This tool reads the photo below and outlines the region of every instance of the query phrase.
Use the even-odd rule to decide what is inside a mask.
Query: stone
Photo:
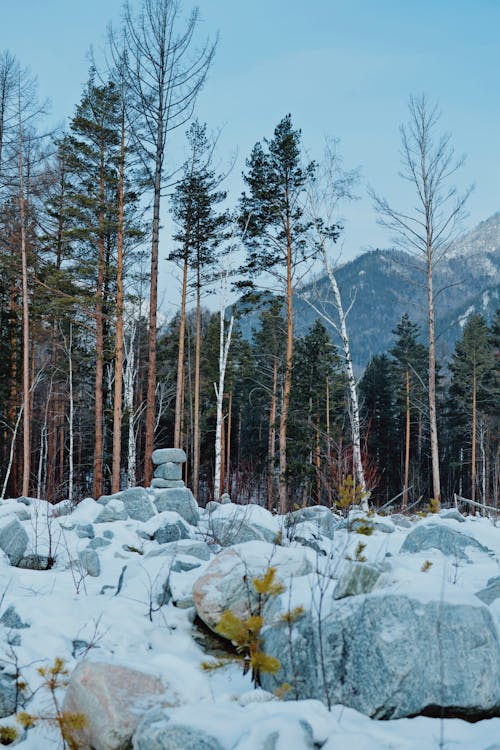
[[[400,553],[416,553],[432,549],[436,549],[442,552],[446,556],[455,557],[461,560],[469,560],[465,550],[469,547],[488,554],[489,550],[471,537],[448,527],[449,526],[432,523],[418,526],[409,533],[400,549]]]
[[[193,599],[198,615],[213,631],[216,627],[224,610],[230,610],[240,618],[246,619],[258,609],[258,596],[251,582],[253,578],[262,576],[270,565],[277,569],[277,577],[283,581],[292,576],[306,575],[313,571],[313,566],[302,548],[292,548],[278,547],[262,542],[252,542],[238,545],[232,548],[224,550],[214,557],[200,577],[195,582],[193,588]]]
[[[227,493],[223,493],[220,498],[220,503],[223,504],[227,504],[231,503],[231,498],[229,494]]]
[[[12,516],[0,517],[0,548],[4,551],[8,558],[11,565],[16,566],[22,558],[27,547],[29,539],[26,531],[17,517]]]
[[[154,477],[159,478],[165,480],[182,480],[182,464],[176,463],[170,461],[170,462],[163,463],[157,466],[154,471]]]
[[[101,662],[93,662],[85,660],[79,663],[71,675],[61,710],[85,715],[87,720],[86,727],[74,735],[82,750],[125,750],[130,747],[132,737],[142,717],[151,707],[155,700],[164,693],[164,686],[158,677],[119,665]]]
[[[277,533],[271,529],[248,520],[243,513],[235,513],[233,517],[215,518],[210,518],[208,529],[208,533],[215,543],[219,544],[223,547],[228,547],[246,542],[257,541],[264,541],[272,544],[276,541]]]
[[[397,527],[404,528],[411,528],[412,524],[410,520],[405,516],[401,514],[394,514],[390,516],[391,520]]]
[[[151,488],[154,489],[180,488],[185,487],[185,484],[183,480],[170,480],[158,478],[153,478],[151,482]]]
[[[488,580],[486,588],[481,590],[475,594],[481,601],[488,605],[492,604],[496,599],[500,598],[500,576],[496,576]]]
[[[79,551],[79,560],[83,569],[89,575],[93,577],[98,577],[101,571],[99,558],[95,550],[86,548],[86,549]]]
[[[343,704],[376,719],[393,719],[423,714],[449,716],[474,720],[499,714],[500,708],[500,651],[497,631],[489,609],[485,606],[439,600],[422,601],[403,594],[373,594],[339,600],[324,608],[319,630],[317,612],[312,607],[294,623],[291,651],[288,625],[277,620],[263,632],[263,651],[280,659],[281,669],[274,675],[263,675],[263,688],[272,691],[285,682],[294,685],[289,697],[327,699],[333,704]],[[286,607],[286,595],[281,599]]]
[[[31,626],[27,623],[23,622],[21,618],[12,604],[5,611],[0,618],[0,624],[9,629],[25,629]]]
[[[114,535],[113,531],[111,530],[105,530],[103,533],[103,537],[107,539],[113,539]]]
[[[205,507],[205,511],[209,513],[209,514],[216,511],[220,506],[222,504],[217,501],[212,500],[212,501],[207,502]]]
[[[287,528],[292,528],[298,524],[307,521],[313,522],[321,533],[331,539],[338,524],[338,520],[330,510],[324,506],[320,505],[316,505],[303,508],[288,514],[286,517],[285,524]]]
[[[112,542],[110,540],[102,537],[96,537],[89,542],[86,549],[90,549],[95,550],[109,546]]]
[[[95,523],[105,523],[126,520],[128,516],[124,503],[114,497],[107,502],[95,520]]]
[[[131,488],[121,492],[116,496],[123,504],[129,518],[144,522],[148,520],[157,513],[149,493],[143,488]]]
[[[369,593],[375,588],[381,577],[385,573],[391,568],[388,563],[375,563],[361,562],[353,560],[347,560],[344,565],[333,594],[335,599],[341,599],[346,597]]]
[[[199,729],[180,724],[170,723],[168,713],[159,709],[154,709],[144,716],[133,737],[133,750],[224,750],[216,738]]]
[[[45,555],[35,554],[30,554],[32,555],[23,556],[16,566],[18,568],[42,571],[48,570],[52,568],[56,559]]]
[[[199,520],[199,509],[195,499],[191,491],[187,488],[171,488],[173,489],[155,490],[154,503],[158,512],[171,511],[177,512],[185,521],[191,525],[196,526]]]
[[[174,557],[178,555],[194,557],[205,562],[209,560],[214,550],[205,542],[200,540],[183,539],[178,541],[164,544],[161,549],[155,549],[150,551],[146,556],[147,558],[152,557],[156,557],[160,555],[170,555]],[[150,536],[146,535],[146,538],[150,539]]]
[[[163,525],[157,528],[153,534],[153,539],[160,544],[164,544],[178,541],[184,539],[188,539],[190,535],[189,531],[183,521],[180,518],[178,521],[172,522],[167,522]]]
[[[3,718],[15,713],[18,708],[17,701],[17,693],[16,680],[14,676],[8,675],[0,672],[0,718]]]
[[[186,454],[183,449],[173,448],[167,448],[163,449],[157,449],[153,451],[152,458],[153,465],[158,465],[172,462],[181,464],[186,462]]]
[[[79,538],[86,538],[93,539],[95,535],[95,532],[92,524],[77,524],[75,528],[75,532]]]

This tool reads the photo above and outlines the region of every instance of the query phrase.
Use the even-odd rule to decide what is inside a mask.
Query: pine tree
[[[243,176],[249,192],[243,193],[240,202],[240,221],[247,250],[247,261],[243,270],[253,278],[264,273],[270,274],[276,280],[279,292],[285,299],[287,324],[285,365],[279,427],[279,461],[280,471],[279,482],[280,510],[283,514],[288,510],[287,475],[287,434],[293,362],[293,291],[298,282],[299,268],[309,259],[314,252],[305,240],[308,225],[305,221],[301,199],[307,180],[314,172],[314,163],[302,168],[300,149],[301,132],[293,128],[291,116],[287,115],[276,127],[272,139],[255,145],[247,162],[247,171]],[[251,280],[246,285],[255,286]]]

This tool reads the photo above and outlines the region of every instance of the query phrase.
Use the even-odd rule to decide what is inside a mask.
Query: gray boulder
[[[450,528],[446,525],[436,524],[435,523],[418,526],[409,533],[400,550],[400,553],[416,553],[432,549],[436,549],[442,552],[446,556],[456,557],[457,559],[468,561],[469,559],[465,551],[469,547],[488,554],[490,551],[473,538],[467,535]]]
[[[56,558],[44,555],[36,554],[31,554],[23,557],[17,564],[16,567],[23,569],[27,569],[41,571],[52,569]]]
[[[17,565],[22,558],[28,544],[28,535],[18,518],[13,516],[0,517],[0,548],[5,552],[12,566]]]
[[[277,534],[273,530],[247,520],[244,513],[235,513],[234,517],[220,518],[210,518],[208,528],[208,534],[215,542],[223,547],[227,547],[247,542],[256,541],[264,541],[273,544],[276,540]]]
[[[130,518],[136,520],[145,522],[155,515],[156,511],[150,496],[148,492],[143,488],[130,488],[120,493],[116,497],[123,503],[125,510]]]
[[[475,594],[481,601],[488,605],[492,604],[496,599],[500,598],[500,576],[496,576],[488,580],[486,588],[480,591]]]
[[[86,549],[79,551],[79,559],[82,567],[90,576],[94,577],[98,577],[101,571],[99,558],[95,550],[86,548]]]
[[[109,546],[112,542],[110,540],[102,537],[97,537],[88,542],[87,549],[95,550]]]
[[[0,673],[0,718],[6,717],[16,712],[17,708],[17,696],[18,692],[15,679],[13,676]]]
[[[158,465],[171,462],[181,464],[186,462],[186,454],[183,449],[173,448],[167,448],[163,449],[158,449],[153,451],[152,458],[153,465]]]
[[[302,522],[307,521],[313,522],[318,528],[321,533],[331,539],[337,526],[339,521],[329,509],[324,506],[318,505],[302,508],[287,515],[285,522],[288,528],[293,527]]]
[[[159,490],[155,490],[154,504],[159,512],[170,511],[175,511],[190,525],[197,526],[199,519],[199,508],[190,489],[182,488],[174,488]]]
[[[398,527],[403,528],[411,528],[412,524],[410,520],[405,516],[401,514],[393,514],[390,518],[393,523]]]
[[[133,737],[133,750],[224,750],[217,739],[200,730],[185,725],[169,723],[168,713],[159,709],[153,709],[144,716]]]
[[[390,569],[389,563],[377,563],[373,564],[365,562],[351,561],[346,561],[337,583],[334,593],[334,599],[341,599],[346,597],[369,593],[375,588],[382,575]]]
[[[154,489],[181,488],[185,486],[184,480],[173,480],[165,479],[154,477],[151,482],[151,488]]]
[[[93,525],[89,523],[90,524],[77,524],[75,528],[76,535],[80,538],[86,538],[93,539],[95,535]]]
[[[452,716],[473,719],[496,715],[500,710],[500,649],[495,625],[487,606],[437,601],[424,602],[404,595],[390,594],[353,597],[335,602],[322,616],[320,630],[316,613],[311,609],[294,624],[292,649],[287,625],[278,621],[264,631],[263,644],[264,651],[281,659],[281,670],[275,675],[263,675],[263,688],[272,691],[285,682],[292,684],[299,698],[314,698],[351,707],[373,718],[390,719],[424,714]]]
[[[109,499],[95,520],[95,523],[106,523],[124,520],[127,520],[128,514],[124,504],[121,500],[115,496],[111,499]]]
[[[439,514],[439,516],[444,519],[450,519],[455,520],[461,523],[464,523],[466,519],[457,509],[453,508],[449,509],[442,510]]]
[[[189,530],[181,519],[174,522],[167,522],[156,529],[152,538],[160,544],[165,544],[189,538],[190,534]]]
[[[182,480],[182,464],[178,463],[171,462],[167,462],[159,465],[155,468],[154,473],[154,478],[159,478],[165,480]]]

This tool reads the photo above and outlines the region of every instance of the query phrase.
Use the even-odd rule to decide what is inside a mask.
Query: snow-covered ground
[[[376,722],[351,708],[336,705],[329,711],[319,700],[283,701],[261,690],[253,691],[249,675],[244,677],[239,666],[233,664],[207,673],[200,665],[208,657],[192,634],[195,611],[190,598],[193,585],[210,563],[193,555],[192,540],[163,544],[150,538],[167,516],[162,512],[143,522],[131,519],[94,523],[103,507],[87,498],[70,514],[54,518],[52,506],[37,500],[28,505],[11,500],[0,503],[0,527],[17,514],[30,539],[25,554],[48,555],[50,541],[56,564],[49,570],[23,569],[12,565],[0,549],[0,619],[12,606],[25,627],[0,625],[0,669],[5,674],[20,673],[30,699],[25,709],[35,714],[48,710],[50,701],[37,669],[52,665],[57,656],[63,659],[70,672],[83,659],[116,663],[161,677],[170,703],[169,720],[203,730],[218,740],[223,750],[267,750],[266,737],[275,736],[273,750],[293,750],[312,746],[326,750],[496,750],[500,749],[500,717],[471,723],[457,719],[409,718]],[[293,533],[316,543],[325,555],[307,548],[307,554],[328,571],[335,582],[347,557],[355,557],[360,542],[366,545],[361,554],[370,562],[391,562],[377,595],[387,587],[425,602],[431,599],[484,605],[474,594],[486,587],[488,580],[500,574],[500,529],[489,519],[470,517],[463,521],[439,518],[437,523],[476,539],[490,554],[468,547],[466,557],[445,555],[436,549],[400,555],[401,546],[412,529],[437,522],[434,516],[413,520],[408,527],[374,515],[375,531],[369,537],[338,527],[332,539],[320,534],[312,521],[298,524]],[[211,550],[218,551],[210,532],[216,518],[240,519],[242,526],[254,523],[274,534],[280,533],[283,546],[299,544],[288,539],[284,521],[253,505],[242,509],[230,504],[202,514],[197,527],[190,527],[190,537],[211,542]],[[29,730],[16,746],[23,750],[51,750],[62,746],[57,731],[42,725]],[[89,576],[78,554],[91,542],[83,528],[103,541],[95,544],[101,573]],[[313,577],[304,575],[293,589],[293,606],[306,600],[314,588]],[[157,604],[167,578],[173,599],[161,607]],[[497,628],[500,623],[500,596],[489,605]],[[314,744],[308,744],[301,719],[311,726]],[[15,724],[15,716],[0,718],[0,726]]]

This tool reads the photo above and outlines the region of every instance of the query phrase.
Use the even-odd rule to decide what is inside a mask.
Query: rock
[[[154,471],[154,477],[159,478],[165,480],[182,480],[182,464],[176,463],[170,461],[170,462],[163,463],[157,466]]]
[[[185,524],[180,518],[178,521],[172,522],[168,522],[156,529],[156,530],[153,534],[153,539],[160,544],[164,544],[178,541],[183,539],[187,539],[190,537],[190,533]]]
[[[188,572],[197,568],[201,567],[201,562],[194,562],[192,563],[187,561],[175,560],[171,567],[171,573],[177,573]]]
[[[128,514],[122,501],[114,497],[108,501],[95,520],[95,523],[104,523],[125,520],[128,518]]]
[[[183,539],[178,541],[165,544],[161,549],[153,549],[145,557],[156,557],[160,555],[170,555],[174,557],[178,555],[194,557],[207,562],[211,556],[213,551],[206,542],[188,539]],[[148,539],[152,537],[146,536]]]
[[[17,701],[17,693],[16,680],[14,676],[4,674],[0,672],[0,718],[3,718],[15,713],[18,708]]]
[[[116,497],[123,503],[128,516],[132,519],[145,522],[155,515],[156,511],[149,493],[143,488],[131,488],[119,493]]]
[[[30,554],[32,555],[23,556],[16,566],[18,568],[42,571],[48,570],[52,568],[56,559],[45,555],[35,554]]]
[[[97,549],[109,546],[112,542],[110,540],[102,537],[96,537],[89,542],[86,549],[98,550]]]
[[[86,548],[86,549],[79,551],[79,559],[83,569],[92,577],[98,577],[100,574],[100,563],[99,558],[95,550]]]
[[[187,488],[171,488],[173,489],[155,490],[154,504],[159,512],[170,511],[175,511],[191,525],[196,526],[199,520],[199,509],[195,499],[191,491]]]
[[[93,539],[95,535],[95,532],[92,524],[77,524],[75,528],[76,533],[79,538],[86,538]]]
[[[158,465],[172,462],[181,464],[186,462],[186,454],[184,450],[176,448],[168,448],[164,449],[157,449],[153,451],[152,458],[153,464]]]
[[[168,714],[160,709],[155,709],[144,716],[133,737],[133,750],[224,750],[217,739],[200,730],[184,725],[169,722]]]
[[[161,489],[182,488],[186,485],[183,480],[170,480],[158,478],[153,478],[151,482],[151,489]]]
[[[373,519],[373,523],[374,529],[383,533],[394,533],[395,529],[394,525],[389,521],[385,521],[377,519]]]
[[[278,578],[283,581],[292,576],[301,576],[312,572],[313,567],[303,549],[277,547],[261,542],[251,542],[221,551],[207,566],[202,576],[195,581],[193,588],[193,599],[198,614],[208,627],[215,629],[223,612],[228,609],[242,619],[247,619],[258,606],[258,596],[252,584],[252,579],[263,575],[270,565],[276,568]]]
[[[105,530],[103,533],[103,537],[107,539],[113,539],[114,535],[113,531],[111,530]]]
[[[369,593],[375,588],[382,575],[390,569],[389,563],[376,563],[360,562],[353,560],[347,560],[343,568],[334,591],[334,599],[341,599],[346,597]]]
[[[471,537],[446,526],[432,523],[418,526],[409,533],[400,549],[400,553],[408,552],[415,553],[431,549],[437,549],[442,552],[445,556],[451,556],[463,560],[470,560],[464,550],[469,547],[488,554],[489,550]]]
[[[109,663],[81,661],[71,675],[61,710],[85,715],[87,719],[86,727],[74,735],[82,750],[124,750],[130,747],[131,739],[144,713],[148,711],[156,698],[164,693],[164,687],[159,678],[133,669]]]
[[[492,604],[496,599],[500,598],[500,576],[496,576],[488,580],[486,588],[480,591],[475,594],[481,601],[488,605]]]
[[[270,529],[247,520],[244,513],[235,513],[234,517],[222,518],[211,518],[209,522],[208,531],[209,536],[218,544],[223,547],[227,547],[251,541],[264,541],[272,544],[276,541],[277,533]]]
[[[221,504],[217,501],[212,500],[212,501],[207,502],[205,509],[209,514],[215,511],[219,508]]]
[[[442,510],[439,514],[440,517],[444,519],[450,519],[455,520],[461,523],[464,523],[466,519],[456,508],[452,508],[450,509]]]
[[[23,622],[13,605],[10,605],[5,611],[0,618],[0,623],[5,627],[11,629],[25,629],[30,627],[30,624]]]
[[[290,652],[290,637],[287,625],[278,621],[263,632],[263,650],[280,658],[281,670],[275,675],[263,675],[263,688],[272,691],[286,681],[295,687],[299,698],[316,698],[325,701],[327,695],[332,704],[342,703],[376,719],[393,719],[421,714],[440,715],[477,719],[499,714],[500,706],[500,649],[495,625],[488,607],[437,600],[424,602],[404,595],[388,594],[343,599],[326,608],[321,621],[322,653],[320,647],[317,615],[313,607],[294,624],[292,656]],[[286,594],[282,602],[286,607]]]
[[[0,547],[6,554],[11,565],[15,566],[22,558],[28,544],[28,535],[18,518],[13,516],[9,516],[0,518]]]
[[[332,539],[338,520],[329,509],[320,505],[310,506],[311,507],[302,508],[287,515],[285,521],[286,528],[292,528],[298,524],[307,521],[314,523],[322,534]]]
[[[223,493],[220,498],[220,503],[223,504],[228,504],[232,502],[231,499],[230,495],[227,493]]]

